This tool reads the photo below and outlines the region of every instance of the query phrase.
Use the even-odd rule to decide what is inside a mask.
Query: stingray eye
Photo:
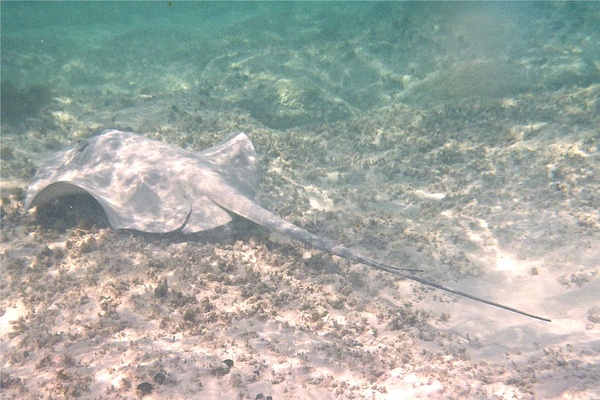
[[[85,139],[79,139],[77,142],[76,148],[78,152],[82,152],[89,144],[89,141]]]

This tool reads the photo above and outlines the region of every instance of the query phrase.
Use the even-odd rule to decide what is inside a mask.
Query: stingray
[[[229,222],[234,214],[325,252],[396,275],[419,283],[538,320],[550,322],[550,320],[442,285],[415,275],[418,270],[406,270],[374,260],[329,239],[318,236],[283,219],[254,202],[259,179],[257,155],[251,142],[244,133],[232,134],[220,143],[201,152],[191,152],[163,142],[149,139],[136,133],[113,130],[105,130],[96,137],[81,140],[73,147],[57,152],[41,165],[27,191],[25,205],[28,209],[64,196],[87,192],[101,205],[112,228],[154,233],[180,232],[186,234],[213,229]]]

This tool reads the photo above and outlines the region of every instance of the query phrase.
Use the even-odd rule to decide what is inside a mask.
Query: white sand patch
[[[332,199],[328,197],[327,193],[324,191],[319,189],[314,186],[310,185],[304,187],[309,197],[310,206],[311,210],[328,211],[332,211],[335,209],[335,205]]]
[[[6,341],[7,335],[13,330],[11,322],[16,322],[20,317],[24,317],[28,311],[28,309],[21,301],[17,301],[15,306],[6,308],[2,316],[0,316],[0,336]]]
[[[441,200],[445,198],[447,194],[443,193],[429,193],[419,189],[420,190],[415,190],[414,194],[418,197],[422,199],[433,200]]]

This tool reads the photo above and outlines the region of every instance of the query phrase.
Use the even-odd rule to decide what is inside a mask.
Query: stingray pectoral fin
[[[190,214],[190,210],[189,206],[181,205],[176,208],[165,209],[165,208],[141,210],[138,208],[133,208],[129,205],[125,205],[112,202],[110,199],[97,195],[92,195],[100,204],[104,210],[111,226],[115,229],[129,229],[152,233],[166,233],[176,231],[186,225]]]
[[[201,152],[197,153],[200,158],[208,164],[213,171],[219,174],[228,184],[247,197],[252,198],[255,196],[259,180],[258,165],[258,161],[254,147],[248,138],[244,133],[235,133],[227,137],[224,141]]]
[[[142,185],[136,189],[133,196],[125,196],[126,191],[122,192],[124,196],[115,196],[114,192],[107,188],[99,187],[92,187],[85,182],[75,181],[59,181],[46,186],[40,191],[31,190],[26,201],[26,208],[28,209],[68,195],[87,193],[93,197],[100,205],[104,211],[111,227],[115,229],[130,229],[153,233],[164,233],[174,231],[182,227],[190,214],[191,205],[185,202],[177,201],[163,201],[155,195],[154,191]],[[226,212],[219,208],[220,212],[228,216]]]
[[[59,198],[66,196],[86,193],[92,196],[100,204],[104,211],[110,224],[113,228],[117,228],[131,225],[131,221],[127,221],[126,213],[121,212],[102,196],[97,194],[82,186],[71,182],[59,181],[51,184],[45,187],[40,191],[36,191],[30,188],[25,205],[25,209],[33,208]]]
[[[49,185],[38,191],[36,187],[30,187],[28,191],[25,206],[26,210],[49,202],[54,199],[61,197],[70,195],[86,193],[86,190],[78,186],[67,182],[59,181]]]
[[[175,197],[168,196],[144,183],[140,183],[132,188],[123,187],[121,191],[115,191],[114,187],[108,186],[89,187],[85,182],[79,184],[97,200],[103,208],[111,225],[115,229],[130,229],[153,233],[165,233],[174,231],[182,227],[190,214],[191,205],[187,202]]]
[[[242,164],[235,167],[248,166],[255,169],[257,165],[256,156],[256,152],[250,140],[244,133],[238,132],[229,135],[221,142],[196,154],[205,159],[210,160],[213,165],[219,167],[229,167],[233,164]],[[252,158],[250,164],[248,158]]]

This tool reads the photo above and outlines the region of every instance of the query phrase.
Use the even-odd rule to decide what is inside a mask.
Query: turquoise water
[[[2,80],[24,89],[32,85],[45,85],[58,97],[91,96],[98,101],[114,101],[116,93],[124,99],[141,95],[163,96],[174,93],[196,92],[202,100],[242,108],[266,126],[281,129],[317,122],[330,122],[354,117],[370,110],[399,103],[447,102],[466,97],[497,98],[574,85],[584,87],[598,82],[598,12],[598,3],[316,3],[294,2],[275,3],[167,2],[2,2]]]

